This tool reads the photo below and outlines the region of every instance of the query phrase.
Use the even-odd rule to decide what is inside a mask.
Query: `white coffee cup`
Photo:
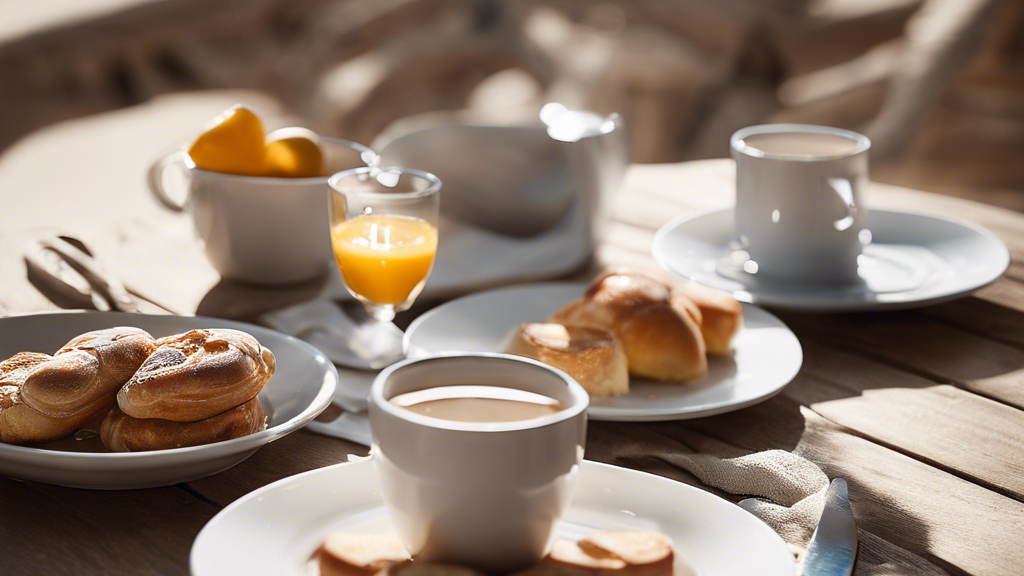
[[[526,358],[501,354],[465,353],[403,361],[382,371],[371,386],[369,412],[375,463],[381,491],[394,528],[411,553],[419,558],[460,563],[495,574],[509,573],[536,563],[546,554],[555,526],[569,506],[584,449],[589,396],[576,381],[560,370]],[[453,385],[498,386],[528,391],[556,399],[564,407],[559,412],[531,420],[497,423],[471,423],[427,418],[388,401],[399,394],[440,386]]]
[[[736,162],[735,226],[738,239],[751,260],[743,265],[744,271],[760,279],[805,283],[849,284],[859,281],[858,262],[865,236],[862,232],[866,210],[865,199],[868,182],[868,152],[871,140],[861,134],[832,127],[792,124],[772,124],[746,127],[734,133],[730,140],[732,155]]]
[[[202,241],[207,258],[224,278],[264,284],[286,284],[312,279],[327,271],[331,258],[328,203],[329,189],[327,182],[330,175],[341,170],[375,164],[378,155],[365,146],[345,140],[321,137],[320,142],[325,158],[326,175],[306,178],[281,178],[231,175],[198,169],[184,150],[175,151],[156,161],[149,170],[148,181],[150,190],[163,205],[174,211],[188,210],[192,213],[197,234]],[[171,179],[176,171],[179,176],[176,183]]]

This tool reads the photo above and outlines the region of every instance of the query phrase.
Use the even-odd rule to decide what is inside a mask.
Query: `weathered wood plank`
[[[830,477],[844,477],[851,483],[850,497],[859,526],[927,559],[978,576],[1003,576],[1016,573],[1024,563],[1024,549],[1020,545],[1020,533],[1008,527],[1024,525],[1024,503],[1003,496],[869,441],[846,434],[817,415],[805,410],[806,431],[796,452],[820,465]]]
[[[739,433],[734,429],[727,439],[711,435],[694,425],[702,421],[642,425],[604,422],[591,422],[588,438],[587,458],[612,464],[647,471],[708,490],[734,502],[746,496],[728,494],[704,485],[688,472],[674,466],[657,455],[698,452],[715,454],[721,457],[739,456],[748,452],[749,448],[731,442],[737,440],[746,443],[746,439],[759,438],[759,449],[787,446],[792,437],[799,439],[803,422],[797,410],[797,418],[773,421],[768,426],[773,429],[768,434],[764,434],[765,419],[736,418],[743,412],[728,416],[733,421],[742,420],[736,428],[746,428]],[[862,528],[859,532],[861,550],[854,574],[858,576],[866,576],[926,574],[936,575],[949,574],[946,570],[912,552],[891,543],[876,534]],[[798,406],[787,400],[781,402],[790,406]],[[723,419],[727,416],[721,416],[710,419]]]
[[[70,576],[89,574],[136,576],[140,575],[171,576],[188,574],[187,559],[193,540],[205,523],[218,512],[219,508],[176,487],[127,491],[97,491],[73,489],[0,478],[0,554],[3,558],[0,572],[7,574]]]
[[[1019,499],[1024,499],[1024,464],[1019,456],[1024,450],[1024,412],[1006,405],[948,385],[937,385],[932,381],[856,354],[834,350],[815,341],[804,341],[805,362],[800,374],[787,388],[785,393],[829,420],[864,437],[972,481]]]
[[[844,477],[850,484],[850,494],[859,527],[944,569],[983,576],[1012,574],[1024,560],[1024,550],[1019,545],[1019,535],[1008,527],[1024,521],[1024,504],[972,483],[866,439],[849,434],[784,394],[744,411],[703,419],[676,423],[650,424],[640,427],[623,424],[597,423],[592,427],[602,431],[592,436],[603,449],[587,453],[626,466],[665,473],[667,464],[660,466],[651,463],[657,453],[698,451],[727,457],[737,455],[744,450],[789,449],[817,463],[831,477]],[[687,474],[668,467],[667,475],[687,482]]]
[[[915,312],[830,315],[824,319],[805,314],[785,313],[779,315],[794,331],[801,341],[816,339],[828,342],[829,346],[839,349],[853,349],[866,356],[878,359],[907,371],[922,375],[938,383],[949,383],[1017,407],[1024,407],[1024,350],[963,331]],[[1014,315],[1024,321],[1024,314],[1007,310],[1004,314]]]

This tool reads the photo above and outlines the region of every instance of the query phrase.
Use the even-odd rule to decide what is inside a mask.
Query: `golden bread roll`
[[[272,376],[275,368],[275,358],[271,351],[261,346],[255,338],[243,332],[227,329],[197,329],[186,333],[160,339],[154,352],[117,394],[118,405],[127,416],[139,419],[157,418],[179,422],[192,422],[209,418],[253,399]]]
[[[562,565],[558,565],[545,563],[541,563],[515,573],[510,576],[588,576],[589,573],[578,568]]]
[[[215,416],[195,422],[178,422],[160,419],[139,419],[128,416],[116,406],[108,412],[100,428],[101,441],[108,449],[117,452],[132,452],[169,449],[208,444],[244,436],[266,429],[266,417],[257,397]]]
[[[642,573],[649,576],[671,573],[674,560],[674,544],[668,537],[656,532],[632,531],[604,531],[591,534],[580,540],[578,546],[591,556],[609,556],[623,560],[632,567],[631,573]]]
[[[662,380],[690,380],[698,378],[707,371],[704,340],[698,323],[683,301],[673,300],[669,285],[644,275],[629,273],[609,273],[597,279],[582,297],[556,312],[551,318],[551,322],[610,330],[622,343],[628,362],[629,372],[634,375]]]
[[[594,556],[589,554],[576,543],[566,540],[558,540],[553,544],[549,553],[542,562],[552,566],[581,571],[592,574],[604,574],[619,573],[627,567],[627,563],[620,559],[609,556]]]
[[[393,535],[353,533],[337,532],[328,535],[318,551],[320,576],[372,576],[388,568],[393,564],[409,560],[410,556],[402,543]]]
[[[739,301],[726,292],[694,285],[687,285],[674,288],[673,299],[687,302],[698,309],[701,317],[699,322],[708,354],[717,355],[728,355],[731,351],[732,339],[742,326],[743,320],[743,308]]]
[[[70,424],[61,419],[42,415],[26,405],[22,400],[21,393],[24,382],[37,367],[51,359],[50,355],[27,352],[21,352],[0,363],[0,441],[11,444],[25,444],[43,442],[58,439],[74,431],[76,425]]]
[[[117,327],[87,333],[76,337],[55,353],[52,359],[39,365],[24,382],[21,395],[24,403],[41,414],[52,417],[66,418],[73,427],[108,409],[112,406],[117,393],[156,348],[154,339],[146,331],[131,327]]]
[[[529,357],[564,371],[574,378],[592,396],[615,396],[628,392],[629,380],[626,355],[621,344],[609,330],[549,323],[525,323],[519,327],[509,348],[509,353]]]
[[[485,574],[477,570],[467,567],[452,564],[422,561],[409,561],[396,564],[387,569],[388,576],[486,576]]]
[[[664,535],[651,532],[618,531],[620,532],[600,532],[589,535],[578,542],[557,541],[543,563],[553,566],[571,570],[581,571],[598,576],[670,576],[673,570],[674,558],[674,549],[672,541]]]

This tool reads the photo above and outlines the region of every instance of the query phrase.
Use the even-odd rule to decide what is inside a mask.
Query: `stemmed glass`
[[[402,357],[401,339],[392,337],[397,330],[391,323],[396,313],[408,309],[422,290],[432,270],[438,242],[437,227],[441,181],[429,172],[404,168],[361,167],[336,173],[328,181],[330,188],[331,239],[335,258],[348,291],[363,304],[366,311],[373,320],[357,340],[349,343],[351,350],[371,367],[380,367]]]

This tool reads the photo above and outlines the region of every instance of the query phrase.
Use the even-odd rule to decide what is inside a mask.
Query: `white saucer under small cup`
[[[695,487],[650,474],[584,460],[580,467],[576,489],[566,517],[556,527],[556,538],[576,540],[597,530],[642,530],[662,532],[674,541],[676,555],[673,576],[793,576],[795,568],[793,557],[784,541],[759,519],[726,500]],[[192,576],[220,576],[224,574],[245,574],[249,576],[307,576],[306,564],[327,534],[336,531],[372,533],[392,533],[371,460],[322,468],[287,478],[242,496],[211,519],[195,538],[189,559]]]
[[[803,360],[801,344],[787,326],[773,315],[755,306],[744,305],[744,326],[734,339],[732,355],[728,357],[709,357],[708,372],[699,381],[688,383],[665,383],[642,379],[631,379],[629,394],[610,398],[591,398],[588,416],[590,420],[649,421],[690,419],[733,411],[759,403],[779,393],[798,373]],[[582,295],[588,287],[584,284],[549,283],[521,285],[487,291],[459,298],[426,312],[411,324],[406,333],[406,352],[411,358],[441,353],[468,352],[504,352],[515,330],[524,322],[544,322],[551,314]]]
[[[1004,273],[1009,263],[1009,254],[1005,245],[991,232],[969,222],[908,212],[885,210],[868,210],[863,227],[872,235],[860,259],[859,282],[847,286],[788,283],[765,280],[745,271],[737,256],[733,210],[729,208],[681,216],[663,226],[656,235],[652,247],[653,256],[663,268],[683,278],[729,292],[742,302],[793,310],[829,312],[895,310],[926,306],[965,296],[993,282]]]

